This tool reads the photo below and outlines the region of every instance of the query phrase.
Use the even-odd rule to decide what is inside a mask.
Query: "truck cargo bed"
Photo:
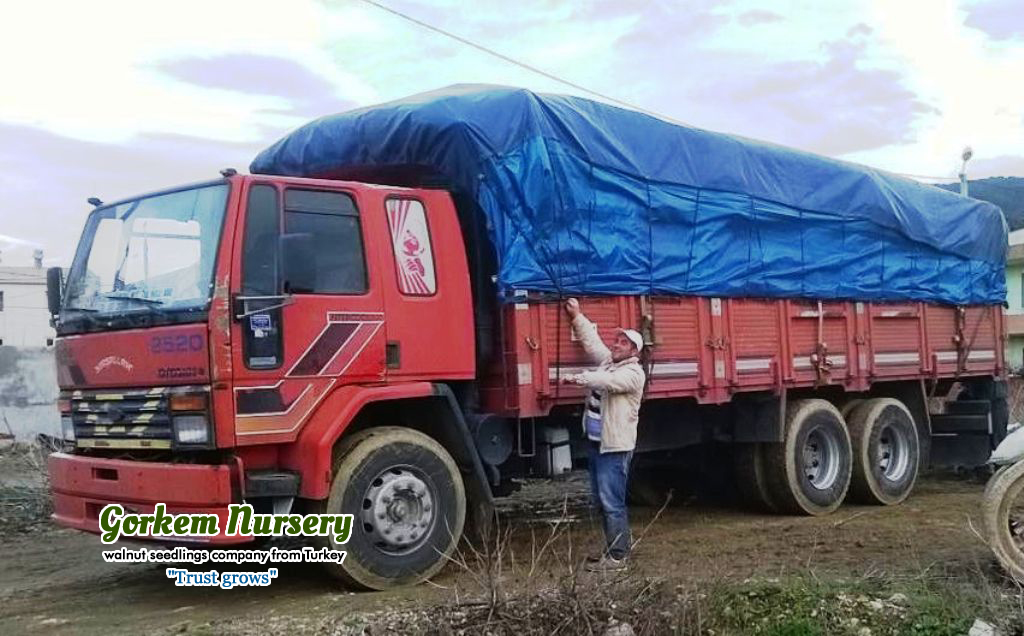
[[[707,404],[729,402],[736,393],[837,385],[850,392],[867,391],[874,382],[1001,374],[1004,367],[1002,308],[996,305],[960,307],[914,302],[902,303],[818,302],[798,300],[733,299],[693,297],[614,297],[581,298],[582,309],[607,340],[618,326],[637,328],[653,343],[653,362],[647,398],[690,397]],[[484,384],[484,400],[490,410],[526,418],[547,413],[556,404],[580,402],[582,389],[558,384],[560,376],[591,367],[574,337],[559,301],[528,299],[504,308],[504,363],[495,365]]]

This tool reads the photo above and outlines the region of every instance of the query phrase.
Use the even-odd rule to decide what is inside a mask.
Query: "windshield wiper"
[[[113,299],[122,299],[140,302],[151,305],[160,305],[164,304],[164,301],[142,297],[109,293],[103,295],[104,298]]]

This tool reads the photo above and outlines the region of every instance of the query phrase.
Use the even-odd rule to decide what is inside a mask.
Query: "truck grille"
[[[78,390],[61,393],[61,398],[70,401],[70,415],[75,428],[76,446],[86,448],[137,448],[170,449],[172,436],[169,404],[170,388],[119,390]]]

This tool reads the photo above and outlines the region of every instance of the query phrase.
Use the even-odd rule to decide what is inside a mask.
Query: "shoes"
[[[626,558],[618,559],[606,555],[599,558],[595,561],[588,560],[586,567],[586,571],[596,573],[611,573],[624,571],[628,568]]]

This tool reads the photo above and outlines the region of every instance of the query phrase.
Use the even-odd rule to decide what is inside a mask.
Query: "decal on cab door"
[[[345,312],[327,312],[326,324],[318,336],[300,356],[282,379],[272,385],[235,388],[236,425],[238,435],[285,433],[296,430],[363,351],[383,325],[383,313]]]
[[[389,199],[386,203],[388,219],[397,271],[399,288],[403,294],[428,296],[436,293],[436,282],[433,257],[429,233],[423,205],[419,201],[410,199]]]

